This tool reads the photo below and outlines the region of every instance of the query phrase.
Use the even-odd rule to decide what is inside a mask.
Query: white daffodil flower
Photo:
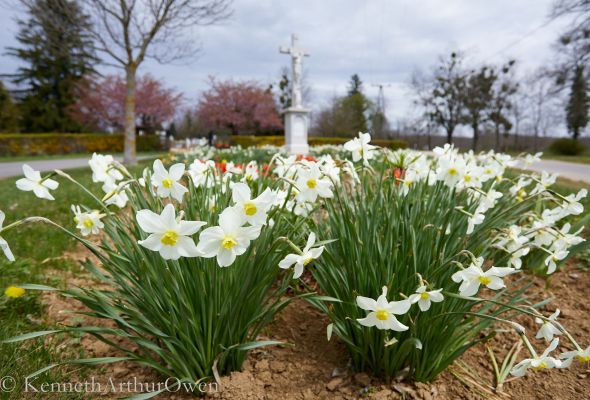
[[[356,162],[362,159],[364,164],[368,166],[368,161],[374,158],[375,150],[378,147],[369,144],[371,140],[371,136],[369,133],[365,133],[359,132],[358,137],[351,140],[347,142],[343,146],[345,150],[350,151],[352,154],[353,161]]]
[[[104,182],[102,187],[103,191],[107,194],[108,198],[105,200],[105,204],[110,205],[115,205],[120,208],[126,207],[125,206],[129,200],[126,192],[124,188],[120,188],[113,180],[108,180]]]
[[[40,172],[35,170],[25,163],[22,168],[25,177],[16,181],[16,186],[19,190],[26,191],[33,191],[35,195],[39,198],[50,200],[54,200],[54,198],[49,191],[57,189],[59,185],[57,181],[50,179],[43,180],[41,177]]]
[[[471,162],[466,164],[465,168],[461,177],[461,178],[457,184],[458,189],[463,189],[473,187],[481,188],[481,178],[483,174],[483,169],[479,166],[474,163],[475,162]]]
[[[289,254],[279,263],[279,267],[283,269],[287,269],[294,265],[295,265],[293,278],[296,279],[300,277],[304,271],[304,267],[308,265],[320,256],[324,250],[324,246],[317,247],[313,247],[316,240],[316,236],[314,232],[311,232],[308,238],[307,243],[301,254]]]
[[[145,240],[137,241],[140,245],[153,251],[158,251],[163,258],[167,260],[176,260],[182,257],[195,257],[200,255],[200,254],[191,236],[197,232],[206,223],[201,221],[183,221],[176,218],[174,206],[171,204],[167,204],[160,215],[157,214],[150,210],[141,210],[136,213],[136,218],[139,225],[143,231],[150,234]]]
[[[243,172],[242,168],[238,166],[233,162],[228,162],[225,167],[226,169],[225,173],[229,175],[239,175],[243,173]]]
[[[298,201],[292,202],[292,201],[288,203],[287,204],[287,209],[292,210],[293,213],[298,216],[306,217],[312,212],[314,208],[312,204],[304,201]]]
[[[569,233],[571,226],[569,223],[565,223],[556,235],[557,239],[552,246],[554,248],[568,248],[575,245],[580,244],[586,240],[578,235],[583,231],[584,227],[581,227],[578,231],[573,233]]]
[[[533,195],[541,193],[545,191],[551,186],[554,184],[558,176],[558,174],[549,174],[548,172],[544,171],[543,171],[541,176],[539,178],[535,187],[531,192],[531,195]]]
[[[526,176],[521,176],[515,185],[510,188],[510,193],[515,197],[518,202],[523,201],[527,194],[526,190],[524,188],[530,185],[532,181],[531,179]]]
[[[232,200],[234,201],[236,210],[241,214],[243,219],[252,225],[264,225],[266,222],[268,212],[275,200],[275,195],[269,187],[255,199],[251,199],[251,190],[247,184],[239,182],[234,184],[232,188]]]
[[[506,287],[502,279],[502,278],[515,272],[515,268],[503,267],[501,268],[493,266],[484,272],[482,268],[484,262],[483,257],[479,257],[466,269],[457,272],[452,275],[452,280],[457,283],[461,282],[461,285],[459,289],[460,295],[468,297],[477,294],[477,293],[481,284],[493,290],[498,290]]]
[[[111,167],[114,160],[111,155],[104,155],[93,153],[92,158],[88,162],[93,174],[92,175],[93,182],[97,183],[100,182],[105,182],[109,181],[114,183],[124,178],[121,172],[115,168]]]
[[[578,215],[582,213],[584,209],[583,205],[579,201],[587,196],[587,191],[585,188],[580,190],[577,194],[571,194],[565,197],[565,201],[562,206],[563,212],[567,215]]]
[[[185,165],[182,163],[178,163],[171,166],[169,172],[164,166],[161,160],[158,159],[154,161],[153,168],[154,172],[152,178],[152,183],[157,189],[157,195],[163,198],[168,197],[172,197],[180,203],[182,201],[183,195],[189,190],[178,182],[182,177],[185,171]]]
[[[570,351],[562,353],[559,357],[562,361],[560,366],[557,368],[569,368],[575,358],[579,362],[585,363],[590,362],[590,346],[585,349]]]
[[[556,249],[552,251],[548,251],[549,255],[546,258],[544,262],[545,266],[547,266],[547,274],[552,274],[557,268],[557,262],[561,261],[567,257],[569,253],[569,251],[561,249]]]
[[[382,294],[375,300],[367,297],[357,296],[356,300],[357,304],[360,308],[370,312],[365,318],[356,320],[363,326],[372,327],[374,326],[381,330],[392,330],[400,332],[408,330],[409,327],[401,323],[396,319],[395,315],[404,315],[410,308],[411,304],[408,299],[397,301],[388,302],[386,297],[387,295],[387,286],[382,287]]]
[[[536,371],[544,369],[559,368],[561,367],[561,361],[553,357],[550,357],[549,354],[558,347],[559,339],[555,338],[541,356],[537,356],[533,358],[524,360],[520,362],[514,366],[510,373],[514,376],[521,377],[525,375],[530,368]]]
[[[243,227],[245,220],[240,212],[233,207],[228,207],[219,215],[219,226],[210,227],[201,232],[197,248],[205,258],[217,257],[217,262],[220,267],[225,267],[229,266],[235,261],[236,257],[245,253],[251,241],[256,239],[260,234],[261,226],[253,226]]]
[[[1,236],[0,237],[0,248],[9,261],[11,262],[15,261],[15,258],[6,240]],[[5,220],[5,215],[3,211],[0,211],[0,233],[2,233],[4,220]]]
[[[214,173],[215,169],[215,164],[212,160],[208,160],[204,162],[197,159],[196,158],[189,167],[188,172],[192,179],[194,184],[196,188],[203,186],[208,188],[212,187],[215,183]]]
[[[484,195],[480,196],[479,201],[478,210],[484,212],[494,207],[498,199],[504,195],[500,192],[496,191],[492,188]]]
[[[441,156],[438,161],[438,167],[436,171],[437,179],[444,182],[448,187],[453,187],[461,180],[466,167],[465,159],[458,155],[452,154],[448,156]]]
[[[331,189],[332,185],[331,181],[323,176],[318,166],[314,163],[307,168],[299,170],[299,176],[296,183],[296,186],[299,192],[298,196],[303,200],[313,203],[316,201],[318,196],[324,198],[329,198],[333,197],[333,193]]]
[[[285,158],[278,156],[275,161],[275,165],[273,169],[273,173],[280,177],[289,178],[293,178],[294,174],[296,170],[293,166],[296,162],[296,156],[294,155],[287,158]]]
[[[548,343],[553,339],[554,335],[560,335],[563,333],[552,323],[556,320],[560,313],[559,308],[546,320],[542,319],[538,317],[535,318],[535,322],[541,326],[536,335],[536,339],[544,338]]]
[[[556,231],[543,220],[534,220],[531,230],[533,231],[528,235],[533,237],[533,242],[535,246],[540,247],[548,246],[555,241],[557,235]]]
[[[437,290],[429,291],[425,290],[427,289],[424,284],[417,289],[415,294],[410,295],[408,299],[413,304],[417,303],[421,311],[427,311],[431,306],[431,302],[441,302],[444,300],[444,296],[441,294],[442,288]]]
[[[485,215],[478,210],[476,210],[475,214],[469,217],[468,220],[468,226],[466,234],[469,235],[474,232],[474,227],[479,224],[483,223],[484,219],[485,219]]]
[[[105,215],[96,210],[93,210],[89,212],[83,211],[81,210],[80,206],[76,206],[72,205],[71,208],[74,214],[74,221],[77,223],[76,228],[80,230],[83,236],[87,236],[91,234],[98,234],[100,230],[104,228],[104,224],[101,220]]]
[[[525,235],[521,235],[522,229],[520,226],[512,225],[508,229],[505,235],[501,236],[495,246],[503,249],[510,254],[508,265],[520,270],[522,263],[521,258],[529,253],[530,248],[523,245],[530,240]]]
[[[247,181],[249,182],[257,180],[259,176],[258,166],[256,161],[252,160],[246,165],[244,173],[244,177],[241,181]]]

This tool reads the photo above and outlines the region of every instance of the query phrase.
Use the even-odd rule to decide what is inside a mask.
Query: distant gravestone
[[[301,80],[302,70],[302,58],[310,55],[304,50],[299,48],[297,35],[292,34],[291,41],[291,47],[280,47],[280,53],[291,55],[292,63],[292,91],[291,95],[292,103],[290,107],[285,112],[285,146],[287,151],[291,154],[307,154],[309,150],[308,139],[309,117],[310,110],[303,107],[302,102]]]

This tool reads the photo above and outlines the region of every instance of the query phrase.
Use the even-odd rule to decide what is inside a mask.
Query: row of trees
[[[148,57],[162,63],[194,57],[200,51],[200,42],[194,38],[194,30],[199,27],[214,24],[231,16],[230,0],[18,0],[26,11],[27,19],[19,20],[18,47],[8,49],[8,54],[24,61],[16,73],[5,77],[17,85],[18,117],[14,116],[14,106],[4,87],[0,88],[0,128],[5,130],[17,127],[24,131],[46,131],[73,132],[82,130],[90,121],[91,109],[99,100],[96,96],[92,99],[80,97],[100,87],[104,78],[97,78],[95,67],[99,62],[123,70],[123,79],[105,77],[104,81],[117,91],[123,86],[124,117],[108,115],[107,120],[99,124],[121,124],[125,132],[125,162],[132,164],[136,162],[135,144],[136,124],[146,124],[144,111],[138,112],[138,70]],[[85,105],[76,104],[81,100]]]
[[[515,60],[511,60],[500,66],[489,65],[467,66],[466,54],[455,52],[445,57],[440,57],[436,66],[428,73],[415,72],[411,84],[418,105],[423,113],[419,123],[426,131],[441,130],[445,133],[448,142],[452,142],[453,136],[460,127],[470,128],[472,135],[472,148],[476,150],[482,130],[494,133],[496,149],[505,149],[509,132],[517,139],[519,134],[525,132],[534,136],[545,135],[551,129],[564,122],[573,139],[578,139],[588,124],[589,120],[588,77],[589,71],[587,67],[590,51],[590,2],[586,0],[557,0],[552,10],[550,18],[571,17],[573,22],[568,30],[559,37],[554,56],[555,62],[532,73],[517,75]]]
[[[513,125],[510,118],[510,113],[514,105],[514,96],[518,90],[518,86],[513,77],[514,61],[509,61],[505,65],[498,67],[487,65],[469,69],[465,67],[464,55],[454,52],[447,58],[440,58],[439,63],[432,73],[427,75],[416,72],[412,80],[412,85],[417,97],[417,104],[423,107],[425,118],[440,127],[446,132],[447,140],[451,144],[455,132],[460,125],[467,125],[472,129],[473,139],[472,147],[476,149],[482,127],[487,124],[492,125],[496,140],[496,147],[500,148],[500,137],[511,130]]]

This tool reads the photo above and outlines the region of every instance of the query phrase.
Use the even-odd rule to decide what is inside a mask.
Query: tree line
[[[132,164],[136,162],[136,150],[135,141],[137,124],[156,124],[154,120],[146,121],[146,113],[140,113],[138,121],[137,109],[147,109],[144,99],[138,99],[138,89],[152,88],[159,96],[168,89],[154,86],[152,77],[138,78],[138,71],[147,58],[163,63],[194,57],[200,50],[199,42],[191,34],[196,28],[217,23],[230,17],[232,0],[18,0],[27,17],[18,20],[19,31],[16,38],[19,46],[7,49],[7,54],[22,60],[21,65],[14,74],[3,75],[17,87],[13,97],[8,94],[5,85],[0,84],[0,131],[49,132],[77,132],[87,129],[94,109],[101,101],[97,96],[84,96],[103,90],[102,85],[107,84],[114,100],[123,102],[123,115],[109,115],[107,121],[114,122],[125,131],[125,162]],[[122,80],[111,77],[101,77],[95,68],[99,64],[118,68],[123,74]],[[176,93],[168,93],[174,102],[178,100]]]

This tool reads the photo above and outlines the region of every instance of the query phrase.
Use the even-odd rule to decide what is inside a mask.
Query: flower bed
[[[498,326],[512,330],[515,342],[521,340],[531,356],[505,364],[502,375],[520,376],[540,369],[565,368],[589,356],[560,322],[558,313],[546,315],[524,295],[528,273],[551,275],[563,262],[587,245],[580,234],[588,218],[580,202],[586,191],[564,196],[551,189],[555,176],[520,174],[513,177],[507,168],[524,167],[537,159],[533,156],[514,158],[501,154],[460,154],[451,147],[437,149],[432,157],[406,150],[393,151],[372,146],[366,134],[343,145],[316,148],[309,157],[288,156],[271,147],[243,150],[199,149],[164,163],[158,160],[138,178],[109,156],[94,155],[90,162],[94,181],[102,184],[104,194],[88,193],[91,206],[72,205],[75,231],[55,225],[95,254],[100,263],[85,262],[84,267],[109,289],[85,288],[61,290],[45,286],[19,284],[20,289],[53,291],[82,302],[90,311],[88,315],[110,322],[99,326],[68,326],[9,339],[17,341],[58,333],[89,334],[117,348],[123,356],[64,361],[89,364],[126,361],[149,366],[163,376],[174,377],[185,383],[208,381],[240,369],[250,350],[281,343],[261,337],[261,332],[280,311],[298,297],[307,300],[331,320],[326,327],[327,341],[336,335],[347,347],[354,369],[387,380],[401,374],[418,381],[432,381],[470,347],[491,337]],[[45,177],[26,166],[17,187],[49,201],[59,192],[58,180],[77,181],[60,170]],[[545,352],[539,355],[518,319],[524,316],[540,323],[536,337],[550,344]],[[22,223],[54,222],[35,216],[0,227],[2,249],[10,260],[14,258],[9,248],[10,231]],[[559,356],[553,354],[560,337],[571,346]],[[102,233],[104,239],[99,246],[86,237]],[[301,277],[310,270],[318,289]]]

